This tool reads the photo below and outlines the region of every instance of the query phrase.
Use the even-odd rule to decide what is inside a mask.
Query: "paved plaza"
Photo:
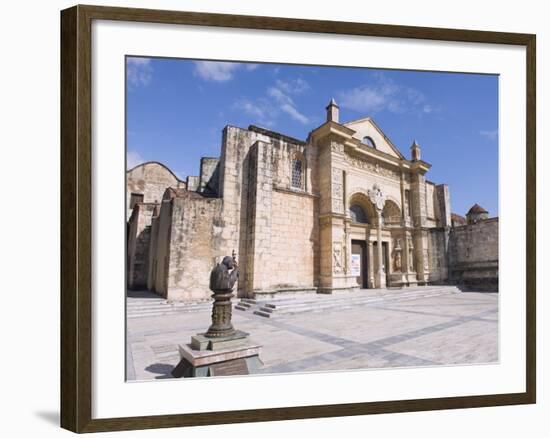
[[[375,299],[349,307],[326,308],[315,312],[284,313],[271,318],[262,317],[250,311],[233,310],[233,322],[235,327],[250,333],[251,341],[263,345],[261,358],[264,364],[260,372],[267,373],[303,372],[371,368],[428,366],[498,362],[498,293],[461,292],[408,297],[400,291],[387,291],[378,293]],[[190,306],[175,306],[148,292],[137,293],[131,292],[128,297],[127,340],[127,380],[143,380],[171,378],[170,372],[179,361],[178,344],[189,343],[192,335],[206,330],[210,324],[211,303],[205,302]]]

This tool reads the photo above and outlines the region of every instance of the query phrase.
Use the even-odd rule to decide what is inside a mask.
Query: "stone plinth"
[[[180,362],[172,372],[173,377],[199,377],[220,376],[243,375],[250,374],[257,370],[263,364],[259,357],[261,345],[247,342],[245,337],[240,346],[224,348],[220,348],[216,350],[210,350],[206,349],[200,350],[193,349],[191,344],[179,345]],[[219,340],[214,341],[218,344]],[[213,341],[211,338],[207,341]]]
[[[191,337],[191,345],[192,349],[202,351],[207,350],[216,351],[224,349],[240,347],[247,344],[248,333],[238,330],[236,330],[232,335],[219,338],[213,338],[206,336],[207,333],[195,335]]]

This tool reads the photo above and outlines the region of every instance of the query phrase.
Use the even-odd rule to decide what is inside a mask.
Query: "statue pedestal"
[[[191,344],[179,345],[180,362],[172,371],[172,375],[177,378],[190,377],[228,376],[250,374],[258,369],[262,364],[259,357],[261,345],[253,344],[248,341],[249,334],[239,330],[235,330],[231,322],[232,316],[232,293],[234,285],[238,278],[238,271],[234,250],[233,255],[224,257],[222,263],[218,263],[211,273],[210,280],[210,289],[215,293],[211,295],[214,299],[211,318],[212,322],[206,333],[201,333],[191,337]]]
[[[192,337],[192,344],[179,345],[180,361],[171,373],[176,378],[185,377],[199,377],[222,376],[245,375],[253,373],[263,365],[259,357],[262,346],[248,342],[247,334],[238,330],[235,335],[225,339],[221,338],[214,339],[205,337],[201,334]],[[193,343],[196,347],[204,349],[193,349]]]

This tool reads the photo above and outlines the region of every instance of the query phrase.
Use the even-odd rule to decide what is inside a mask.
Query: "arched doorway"
[[[376,224],[376,212],[370,200],[367,195],[361,192],[357,192],[350,197],[348,202],[349,208],[348,214],[351,220],[352,226],[367,228],[364,233],[365,239],[352,239],[351,244],[351,267],[352,275],[355,276],[357,284],[360,288],[369,288],[369,264],[370,266],[368,243],[366,237],[368,233],[369,227]]]

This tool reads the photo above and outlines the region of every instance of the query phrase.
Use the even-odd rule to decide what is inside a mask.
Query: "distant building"
[[[460,226],[465,225],[467,224],[467,220],[465,217],[455,213],[451,213],[451,221],[452,227]]]
[[[449,282],[460,284],[479,290],[498,290],[499,231],[499,224],[498,217],[489,218],[489,212],[479,205],[474,203],[466,215],[466,219],[456,214],[452,215],[453,228],[450,233],[449,244]]]
[[[224,256],[236,253],[240,270],[238,293],[241,297],[266,297],[307,292],[331,293],[366,288],[403,287],[452,281],[449,250],[463,251],[451,242],[453,226],[459,225],[451,213],[449,187],[444,184],[435,184],[425,179],[431,165],[421,159],[421,145],[413,141],[410,160],[402,154],[370,117],[340,124],[338,107],[333,99],[327,106],[327,121],[309,133],[305,141],[254,126],[245,129],[229,126],[224,129],[220,157],[201,159],[200,175],[181,181],[165,167],[157,163],[146,163],[128,172],[128,286],[132,288],[147,288],[173,300],[193,300],[209,298],[209,271]]]
[[[479,205],[476,202],[470,209],[466,215],[467,221],[469,224],[473,224],[486,219],[488,218],[488,211],[487,211]]]

